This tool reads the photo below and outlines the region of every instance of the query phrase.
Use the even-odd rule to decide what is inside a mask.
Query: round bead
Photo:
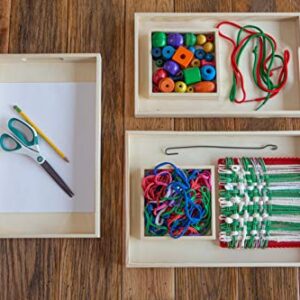
[[[187,89],[187,93],[193,93],[194,91],[194,90],[193,86],[188,86]]]
[[[169,93],[173,91],[175,86],[174,81],[170,78],[169,77],[162,79],[159,83],[159,87],[160,91],[167,93]]]
[[[203,49],[205,52],[212,52],[214,49],[214,44],[212,42],[208,42],[204,44]]]
[[[167,77],[168,75],[166,71],[164,69],[160,68],[161,69],[158,69],[154,72],[152,76],[152,80],[155,85],[158,85],[161,79],[163,79]]]
[[[215,79],[216,74],[216,70],[214,66],[208,65],[202,66],[200,70],[203,81],[210,81],[214,79]]]
[[[168,34],[167,42],[169,46],[170,45],[176,48],[182,45],[183,45],[184,40],[182,35],[179,33],[172,33]]]
[[[206,52],[202,49],[197,49],[195,52],[195,57],[200,60],[203,59],[204,59],[204,58],[206,54]]]
[[[196,49],[195,47],[191,46],[187,48],[189,49],[187,50],[189,50],[193,53],[195,53]]]
[[[200,60],[196,58],[192,60],[191,65],[193,67],[200,67],[201,62],[200,61]]]
[[[152,49],[151,53],[153,58],[156,59],[160,58],[162,54],[162,50],[159,48],[152,48]]]
[[[159,89],[155,84],[152,89],[152,92],[154,93],[158,93],[161,91]]]
[[[204,34],[201,34],[197,35],[197,43],[198,45],[202,45],[206,43],[206,36]]]
[[[196,36],[192,33],[186,33],[184,36],[184,41],[186,46],[188,47],[190,46],[194,46],[196,43]]]
[[[214,55],[210,53],[207,53],[204,58],[205,58],[205,60],[210,62],[214,60]]]
[[[180,65],[175,62],[170,60],[166,62],[165,62],[163,67],[164,69],[165,70],[172,75],[176,75],[180,70]]]
[[[164,47],[166,45],[167,41],[167,37],[165,33],[163,32],[154,32],[152,35],[152,47],[156,48],[159,47]]]
[[[215,83],[212,81],[202,81],[194,85],[194,91],[197,92],[203,93],[208,92],[206,93],[213,92],[215,91]]]
[[[182,81],[177,81],[175,84],[175,92],[179,93],[183,93],[186,92],[187,88],[187,85]]]
[[[173,55],[175,52],[175,48],[171,46],[165,46],[162,50],[162,55],[165,60],[167,60],[171,59]]]
[[[161,59],[157,59],[155,62],[155,65],[158,67],[162,67],[164,63],[165,62]]]
[[[174,80],[172,81],[182,81],[183,79],[183,73],[184,72],[180,71],[175,75],[171,75],[170,77]]]
[[[213,42],[214,40],[214,35],[212,34],[208,34],[206,38],[207,40],[207,42]]]

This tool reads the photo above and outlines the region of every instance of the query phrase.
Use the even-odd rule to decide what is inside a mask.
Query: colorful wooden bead
[[[208,42],[203,45],[203,50],[206,52],[212,52],[214,49],[214,44],[212,42]]]
[[[186,86],[185,82],[181,81],[177,81],[175,84],[175,92],[180,93],[185,93],[187,89],[187,84]]]
[[[204,58],[205,60],[210,62],[214,60],[214,55],[211,53],[206,53],[205,57]]]
[[[167,35],[163,32],[154,32],[152,35],[152,47],[155,48],[160,47],[164,47],[167,43]]]
[[[153,58],[156,59],[160,58],[162,54],[162,52],[161,48],[152,48],[151,53]]]
[[[189,65],[192,60],[194,56],[194,54],[189,50],[184,47],[180,46],[176,51],[172,58],[173,60],[174,61],[178,63],[181,67],[185,68]]]
[[[214,35],[212,34],[208,34],[206,38],[207,40],[207,42],[213,42],[214,40]]]
[[[179,72],[175,75],[171,75],[170,77],[175,81],[182,81],[183,79],[183,74],[181,70],[180,72]]]
[[[204,59],[202,60],[201,61],[201,66],[208,65],[216,66],[215,65],[215,61],[208,61]]]
[[[196,83],[200,81],[201,81],[201,77],[200,70],[198,67],[194,67],[192,68],[188,68],[183,70],[183,74],[185,83],[188,85]]]
[[[201,62],[200,61],[200,60],[196,58],[192,60],[190,65],[193,67],[200,67]]]
[[[175,84],[173,80],[169,77],[162,79],[159,83],[159,90],[163,92],[168,93],[172,92],[174,90]]]
[[[197,35],[197,43],[198,45],[202,45],[206,43],[206,36],[204,34],[201,34]]]
[[[193,53],[195,53],[196,49],[195,47],[191,46],[187,48],[189,49],[187,50],[189,50]]]
[[[165,46],[162,50],[162,57],[166,60],[167,60],[171,59],[175,52],[175,48],[171,46]]]
[[[154,93],[158,93],[161,91],[159,89],[155,84],[152,89],[152,92]]]
[[[198,92],[203,93],[208,92],[206,93],[213,92],[215,91],[215,83],[212,81],[202,81],[194,85],[194,92]]]
[[[164,61],[162,59],[158,59],[155,61],[155,65],[158,67],[162,67],[164,65]]]
[[[197,49],[195,52],[195,57],[200,60],[204,59],[204,58],[206,54],[206,52],[202,49]]]
[[[216,70],[214,66],[209,65],[205,65],[200,69],[201,71],[201,75],[203,80],[206,81],[210,81],[215,79],[216,74]]]
[[[193,93],[194,91],[194,90],[193,86],[188,86],[187,89],[187,93]]]
[[[185,44],[187,47],[192,46],[194,46],[196,43],[197,38],[196,37],[193,33],[186,33],[184,36],[184,40]]]
[[[169,36],[168,37],[167,39],[168,45],[170,45],[176,48],[182,45],[183,45],[184,41],[182,34],[178,33],[171,33],[167,35]]]
[[[168,60],[170,61],[165,62],[163,67],[168,73],[172,75],[176,75],[180,70],[180,67],[178,63],[174,61]]]
[[[167,77],[168,77],[168,76],[167,72],[164,69],[160,68],[162,69],[158,69],[153,73],[152,78],[152,80],[155,85],[158,85],[161,79],[163,79]]]

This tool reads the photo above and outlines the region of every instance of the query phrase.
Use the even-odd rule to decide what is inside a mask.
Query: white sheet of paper
[[[44,131],[66,155],[70,160],[70,164],[63,161],[43,139],[39,140],[42,154],[57,172],[71,188],[75,195],[72,199],[66,194],[38,164],[28,157],[11,153],[0,152],[0,212],[94,212],[95,188],[95,167],[101,167],[95,165],[95,106],[96,92],[95,83],[1,83],[0,88],[0,126],[2,132],[7,130],[7,121],[13,117],[20,118],[11,106],[16,104]]]

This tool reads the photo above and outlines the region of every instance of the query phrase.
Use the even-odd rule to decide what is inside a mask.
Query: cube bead
[[[193,84],[201,81],[201,77],[200,70],[198,67],[194,67],[192,68],[188,68],[183,70],[183,72],[184,80],[187,85]]]
[[[188,67],[188,66],[192,60],[194,55],[191,51],[181,46],[176,50],[176,51],[172,58],[173,61],[177,62],[180,66],[184,68]]]

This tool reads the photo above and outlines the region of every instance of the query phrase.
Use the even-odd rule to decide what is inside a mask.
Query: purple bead
[[[168,34],[167,42],[169,46],[170,45],[177,48],[178,47],[182,45],[183,45],[184,41],[183,35],[182,35],[179,33],[172,33]]]
[[[175,62],[170,60],[166,62],[165,63],[163,67],[165,71],[166,70],[169,74],[174,75],[176,75],[180,70],[180,65]]]

